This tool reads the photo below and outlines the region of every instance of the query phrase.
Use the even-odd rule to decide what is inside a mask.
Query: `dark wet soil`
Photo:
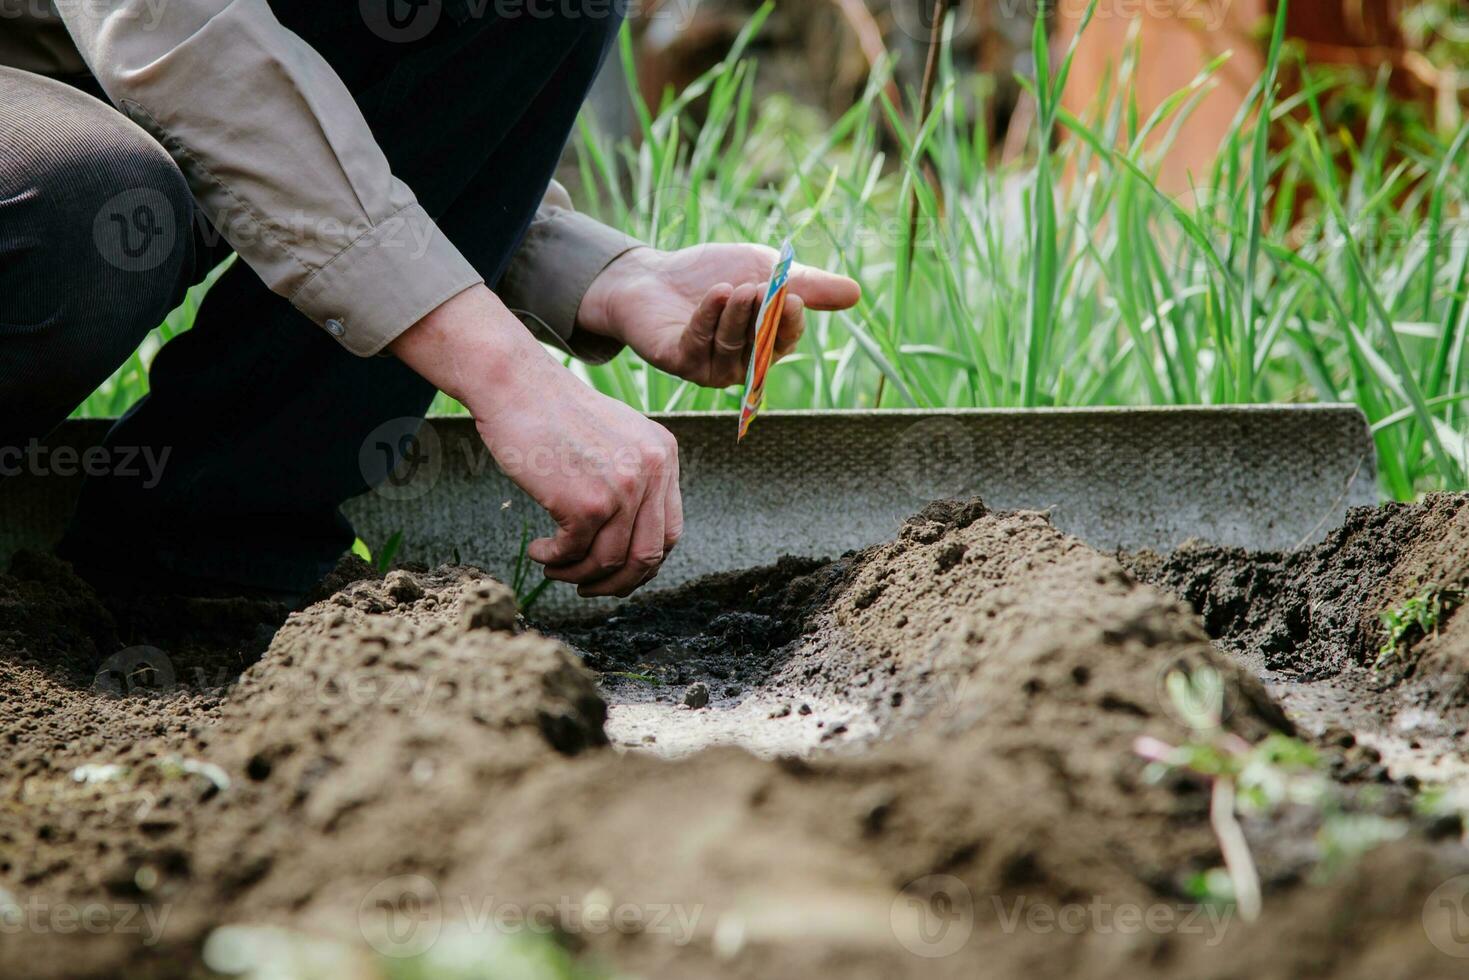
[[[908,521],[894,541],[829,562],[787,558],[768,569],[719,577],[626,606],[609,618],[527,626],[507,589],[472,568],[400,569],[383,578],[349,561],[309,608],[289,614],[259,603],[179,601],[109,608],[58,562],[27,556],[0,584],[0,915],[20,908],[22,928],[0,930],[0,972],[7,976],[181,976],[286,950],[298,968],[308,947],[321,976],[451,975],[433,959],[515,930],[473,910],[546,906],[552,939],[584,962],[644,976],[1065,976],[1460,977],[1449,913],[1469,864],[1455,807],[1424,804],[1431,766],[1452,785],[1469,617],[1447,616],[1433,633],[1409,637],[1391,669],[1374,669],[1380,610],[1428,587],[1456,588],[1469,566],[1466,497],[1436,496],[1419,506],[1360,510],[1321,547],[1293,555],[1246,555],[1197,546],[1170,556],[1106,556],[1055,530],[1040,513],[993,513],[977,501],[937,503]],[[1196,736],[1166,691],[1168,675],[1211,672],[1228,692],[1222,731],[1245,742],[1299,735],[1321,753],[1338,817],[1397,828],[1363,856],[1344,859],[1320,809],[1295,804],[1243,820],[1265,889],[1265,917],[1247,926],[1229,904],[1198,903],[1197,881],[1222,862],[1205,781],[1181,774],[1155,781],[1134,751],[1139,737],[1181,744]],[[107,929],[58,930],[55,909],[103,907]],[[642,914],[627,928],[589,928],[586,910],[610,907]],[[1431,737],[1401,736],[1409,713]]]

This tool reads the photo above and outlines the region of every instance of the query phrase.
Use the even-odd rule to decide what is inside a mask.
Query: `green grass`
[[[1454,611],[1464,600],[1463,590],[1448,588],[1428,588],[1406,599],[1398,605],[1381,612],[1379,617],[1384,630],[1384,639],[1378,651],[1377,666],[1381,667],[1396,659],[1400,652],[1406,653],[1409,646],[1418,639],[1436,634],[1443,619]]]
[[[859,103],[831,122],[783,97],[755,99],[756,63],[745,54],[770,9],[752,20],[724,62],[684,92],[650,108],[630,85],[642,134],[637,141],[609,142],[584,118],[573,146],[582,207],[652,244],[671,249],[713,240],[775,242],[810,218],[795,243],[801,260],[846,272],[864,284],[864,300],[853,312],[812,315],[802,346],[770,375],[766,404],[773,408],[986,406],[1017,407],[1348,401],[1359,404],[1374,427],[1383,492],[1403,500],[1430,489],[1465,487],[1469,244],[1461,232],[1467,185],[1459,163],[1469,130],[1448,142],[1423,125],[1404,127],[1383,78],[1351,94],[1359,123],[1349,131],[1332,115],[1348,83],[1305,68],[1276,29],[1269,40],[1267,66],[1207,172],[1187,195],[1165,195],[1154,180],[1159,161],[1223,64],[1221,58],[1146,118],[1134,98],[1136,50],[1127,50],[1086,111],[1075,115],[1060,104],[1070,53],[1048,58],[1043,23],[1034,35],[1039,77],[1022,81],[1035,98],[1037,120],[1025,162],[998,168],[983,110],[990,80],[957,72],[945,50],[931,116],[918,126],[915,94],[901,107],[885,96],[892,65],[879,66]],[[697,389],[623,354],[605,367],[570,366],[598,389],[647,411],[736,409],[738,391]],[[143,387],[146,350],[82,409],[111,415]],[[1276,81],[1286,72],[1303,80],[1299,90],[1282,96]],[[812,207],[834,175],[836,192],[819,212]],[[907,202],[915,196],[920,220],[910,235]],[[703,123],[694,125],[690,107],[703,99]],[[631,46],[625,35],[620,53],[631,72]]]

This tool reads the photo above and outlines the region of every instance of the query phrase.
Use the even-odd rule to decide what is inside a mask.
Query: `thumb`
[[[790,291],[801,298],[807,308],[821,311],[844,310],[855,306],[861,298],[861,288],[857,282],[845,276],[798,264],[793,268],[790,280]]]
[[[585,520],[563,521],[553,537],[536,539],[530,542],[526,553],[534,561],[545,566],[557,566],[579,561],[587,556],[599,528],[595,522]]]

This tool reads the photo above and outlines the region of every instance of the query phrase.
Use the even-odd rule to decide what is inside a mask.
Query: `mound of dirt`
[[[1310,678],[1329,676],[1349,666],[1372,666],[1384,637],[1378,615],[1426,586],[1461,590],[1469,580],[1469,508],[1469,494],[1431,494],[1420,505],[1393,504],[1351,510],[1345,522],[1317,546],[1288,553],[1253,553],[1192,541],[1165,558],[1149,553],[1122,556],[1132,573],[1181,597],[1199,613],[1210,635],[1241,656],[1260,653],[1266,668]]]
[[[58,565],[20,563],[0,586],[0,738],[25,749],[25,766],[0,773],[0,913],[17,908],[27,926],[5,936],[7,960],[38,976],[180,976],[261,954],[265,936],[315,937],[311,953],[326,976],[386,976],[454,950],[538,923],[586,959],[647,976],[1023,976],[1041,969],[1087,977],[1207,975],[1446,977],[1457,963],[1423,932],[1424,897],[1469,864],[1456,840],[1431,841],[1426,821],[1404,820],[1411,835],[1318,883],[1320,815],[1296,810],[1246,823],[1266,887],[1266,919],[1250,927],[1191,898],[1194,877],[1221,863],[1205,783],[1185,777],[1149,781],[1133,744],[1145,736],[1182,744],[1192,732],[1164,689],[1165,676],[1211,668],[1230,692],[1223,728],[1250,742],[1293,726],[1254,676],[1216,648],[1191,610],[1032,513],[995,513],[973,500],[933,505],[906,523],[895,541],[829,563],[787,559],[774,568],[697,583],[596,620],[527,629],[507,588],[466,567],[371,576],[359,564],[342,570],[335,594],[289,617],[262,654],[240,639],[199,654],[187,641],[124,662],[95,690],[96,668],[115,653],[118,620]],[[133,911],[148,931],[62,932],[47,909],[88,906]],[[232,662],[244,671],[228,688],[198,685],[183,664]],[[1345,807],[1375,820],[1383,806],[1345,794]],[[243,925],[279,930],[223,949]],[[684,686],[708,688],[708,706],[693,707]],[[677,759],[656,754],[670,737],[684,740]],[[737,719],[688,727],[687,718]]]

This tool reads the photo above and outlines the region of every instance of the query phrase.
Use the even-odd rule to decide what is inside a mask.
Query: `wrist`
[[[512,397],[518,382],[532,374],[527,369],[542,361],[556,366],[523,325],[486,286],[478,284],[455,295],[406,330],[389,346],[392,353],[440,390],[461,403],[479,420],[497,413],[504,399]]]
[[[659,252],[648,246],[637,246],[614,259],[594,280],[583,297],[576,316],[575,328],[623,343],[628,342],[625,332],[626,325],[616,311],[619,298],[638,288],[638,280],[656,278]]]

